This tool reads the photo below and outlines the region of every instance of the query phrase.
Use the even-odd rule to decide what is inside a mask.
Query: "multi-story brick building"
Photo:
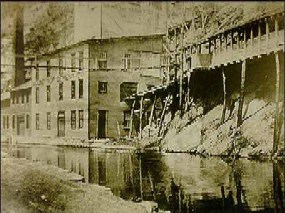
[[[130,113],[129,108],[124,101],[124,98],[135,92],[145,90],[147,87],[161,83],[160,56],[162,52],[162,35],[154,35],[152,36],[136,36],[97,40],[97,39],[88,40],[39,56],[35,59],[32,59],[33,66],[31,66],[32,71],[30,108],[31,112],[30,121],[31,135],[37,137],[47,137],[88,138],[101,138],[110,137],[114,138],[127,135],[129,130],[129,121]]]

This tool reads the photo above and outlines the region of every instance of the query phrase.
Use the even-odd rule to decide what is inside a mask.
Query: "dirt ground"
[[[142,213],[151,211],[151,203],[144,202],[140,203],[135,203],[130,201],[126,201],[118,197],[114,196],[110,190],[104,187],[91,184],[74,182],[70,181],[70,179],[78,179],[78,175],[73,173],[69,173],[57,167],[43,164],[38,162],[34,162],[24,159],[18,159],[7,156],[5,153],[1,153],[1,212],[5,213],[48,212],[66,212],[70,213],[87,212],[105,213],[110,212],[135,212]]]

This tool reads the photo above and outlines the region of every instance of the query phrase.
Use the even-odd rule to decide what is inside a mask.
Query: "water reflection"
[[[14,156],[27,158],[31,160],[42,161],[46,163],[55,165],[67,170],[75,172],[84,176],[86,182],[102,185],[110,188],[114,194],[125,199],[137,201],[142,200],[152,200],[158,203],[159,209],[168,210],[172,212],[284,212],[284,162],[260,162],[243,159],[232,161],[228,161],[217,158],[202,158],[185,154],[173,154],[161,155],[153,153],[151,154],[135,154],[123,152],[107,152],[103,150],[97,150],[53,147],[21,147],[13,151]]]

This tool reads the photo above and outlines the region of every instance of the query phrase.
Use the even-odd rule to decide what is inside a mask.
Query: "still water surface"
[[[137,154],[129,152],[122,152],[106,150],[91,150],[87,148],[76,148],[41,146],[19,146],[12,151],[14,156],[42,162],[55,165],[61,168],[72,171],[84,176],[85,182],[97,184],[105,186],[111,189],[114,194],[128,200],[139,200],[142,196],[144,200],[153,200],[157,202],[160,209],[169,210],[172,212],[284,212],[284,206],[285,202],[284,189],[284,161],[274,162],[270,161],[262,162],[252,161],[245,159],[239,159],[234,162],[225,160],[218,158],[203,158],[186,154],[169,153],[164,155],[152,153],[144,154]]]

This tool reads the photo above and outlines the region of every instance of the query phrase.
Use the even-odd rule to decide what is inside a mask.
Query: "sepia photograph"
[[[1,1],[1,188],[1,212],[6,213],[213,213],[285,213],[285,155],[284,132],[284,2],[262,1],[74,1]]]

